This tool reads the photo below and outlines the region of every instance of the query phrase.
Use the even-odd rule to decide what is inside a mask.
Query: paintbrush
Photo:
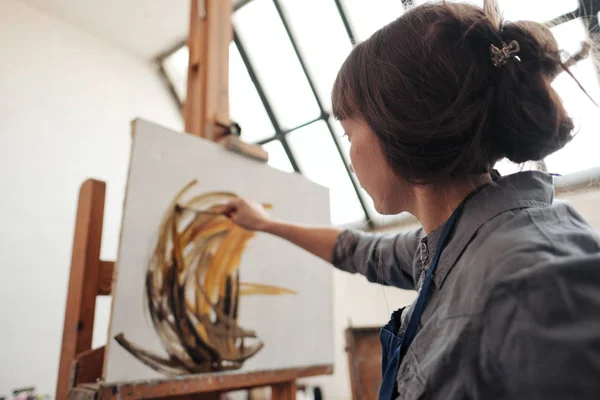
[[[218,216],[225,216],[227,215],[223,213],[218,211],[203,210],[192,207],[186,206],[182,206],[176,203],[175,207],[177,211],[188,211],[200,214]]]

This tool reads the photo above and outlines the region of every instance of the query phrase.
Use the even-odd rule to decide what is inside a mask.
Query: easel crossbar
[[[259,387],[270,386],[274,389],[273,399],[286,399],[295,398],[295,381],[300,378],[319,375],[331,374],[333,370],[332,365],[324,365],[304,368],[259,372],[253,372],[241,374],[222,374],[194,375],[182,377],[176,379],[115,384],[99,384],[98,399],[115,399],[129,400],[159,398],[205,393],[222,392],[255,388]]]

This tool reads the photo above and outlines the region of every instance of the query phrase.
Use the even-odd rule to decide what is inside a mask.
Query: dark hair
[[[535,22],[525,21],[503,24],[499,19],[495,1],[486,0],[484,9],[472,5],[455,3],[427,4],[413,8],[356,46],[343,64],[334,84],[332,94],[333,114],[338,119],[361,117],[368,124],[379,140],[389,164],[399,176],[412,182],[431,182],[490,171],[496,162],[503,158],[519,163],[541,159],[561,148],[571,140],[574,124],[551,85],[553,79],[573,61],[563,63],[556,41],[548,27]],[[490,52],[491,45],[501,48],[515,40],[521,49],[501,67],[494,66]]]

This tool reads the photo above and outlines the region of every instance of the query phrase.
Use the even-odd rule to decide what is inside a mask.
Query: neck
[[[428,234],[443,223],[450,217],[452,213],[469,194],[478,187],[492,180],[490,174],[482,174],[465,179],[457,180],[448,183],[415,187],[415,204],[411,212],[418,220],[423,227],[426,234]]]

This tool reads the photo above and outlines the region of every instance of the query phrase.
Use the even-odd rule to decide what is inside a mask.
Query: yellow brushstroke
[[[239,326],[233,313],[235,308],[240,306],[239,295],[284,295],[297,293],[289,289],[265,284],[239,283],[239,270],[244,252],[248,243],[255,234],[236,225],[230,218],[221,214],[225,205],[238,196],[228,192],[216,192],[199,195],[185,201],[181,201],[186,191],[197,182],[192,181],[177,193],[162,219],[155,249],[149,264],[146,282],[152,319],[160,339],[170,357],[167,365],[161,360],[150,357],[134,346],[129,349],[141,360],[152,358],[156,369],[172,370],[177,367],[192,372],[240,368],[246,359],[253,356],[264,346],[255,332],[243,329]],[[182,291],[183,313],[173,301],[174,290]],[[263,204],[264,209],[272,209],[272,204]],[[224,307],[226,298],[230,306]],[[174,271],[175,282],[170,278]]]
[[[232,249],[235,249],[235,245],[237,244],[239,235],[234,226],[222,240],[218,247],[213,260],[212,268],[208,269],[205,278],[203,287],[205,292],[206,292],[211,300],[216,300],[214,297],[219,294],[214,291],[219,288],[220,278],[223,273],[224,266],[226,266],[231,256]],[[209,306],[202,304],[201,313],[208,312]]]
[[[249,283],[241,282],[239,292],[241,296],[256,295],[271,295],[298,294],[296,291],[282,287],[264,284]]]
[[[247,243],[254,235],[253,233],[242,228],[236,227],[236,241],[234,246],[229,250],[229,254],[222,267],[221,268],[225,270],[221,275],[219,285],[220,292],[224,292],[226,280],[226,277],[232,275],[239,267],[242,254],[245,249]]]

